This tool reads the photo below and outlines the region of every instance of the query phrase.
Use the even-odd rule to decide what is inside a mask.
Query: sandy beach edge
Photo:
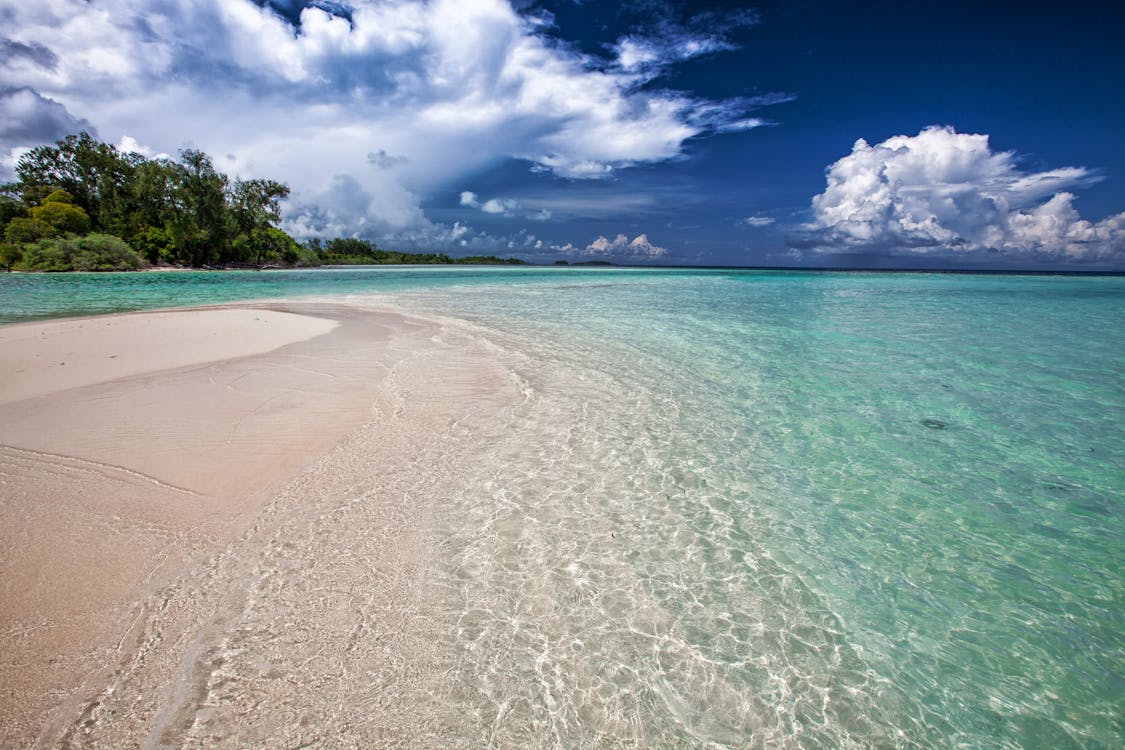
[[[403,399],[401,372],[415,372],[420,383],[451,351],[433,351],[436,322],[327,302],[271,301],[45,321],[0,327],[0,572],[0,646],[0,684],[0,745],[49,746],[74,743],[75,720],[90,728],[91,697],[118,672],[145,628],[161,627],[152,597],[174,582],[187,580],[243,542],[272,497],[388,407],[388,399]],[[115,741],[144,744],[137,735],[169,712],[169,703],[184,703],[182,679],[165,672],[146,676],[147,706]],[[443,413],[463,392],[412,400],[427,404],[421,419],[411,421],[413,440],[442,423]],[[168,665],[186,658],[180,650],[204,613],[178,614],[179,640],[167,637],[167,653],[148,661]],[[490,372],[484,391],[503,391],[503,375]]]

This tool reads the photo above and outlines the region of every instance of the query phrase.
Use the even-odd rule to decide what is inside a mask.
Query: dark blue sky
[[[228,174],[282,178],[295,190],[286,212],[286,229],[301,237],[355,234],[391,247],[511,254],[539,261],[604,259],[618,262],[691,264],[1122,269],[1125,263],[1125,156],[1122,140],[1125,9],[1119,4],[828,2],[638,2],[458,0],[333,1],[265,0],[47,0],[0,8],[0,170],[10,170],[22,149],[83,127],[122,147],[168,155],[187,145],[205,149]]]
[[[795,99],[759,110],[772,125],[743,132],[707,136],[687,142],[684,159],[626,170],[608,184],[558,183],[549,189],[592,195],[650,191],[664,198],[631,218],[630,230],[643,232],[657,216],[666,221],[649,235],[687,262],[771,263],[782,262],[847,263],[837,256],[790,258],[784,237],[793,225],[811,220],[810,197],[825,190],[825,167],[848,154],[857,137],[874,144],[898,134],[915,135],[926,125],[950,125],[959,133],[989,134],[992,151],[1014,151],[1018,166],[1033,173],[1071,165],[1085,166],[1103,179],[1081,190],[1075,203],[1084,219],[1097,221],[1125,210],[1125,99],[1120,80],[1125,71],[1125,5],[1036,3],[969,3],[835,2],[811,0],[800,2],[661,4],[678,23],[709,10],[727,14],[753,8],[760,22],[728,32],[736,48],[681,63],[651,83],[718,99],[786,92]],[[534,4],[555,14],[555,34],[596,55],[625,33],[651,30],[655,20],[647,4],[560,1]],[[473,181],[484,193],[518,192],[529,184],[524,170],[500,168]],[[874,254],[896,254],[890,265],[946,265],[946,258],[911,259],[894,246],[870,248]],[[776,223],[756,229],[740,222],[750,215],[775,219]],[[600,233],[617,231],[612,218],[590,224]],[[1011,262],[1031,267],[1054,259],[1028,256]],[[955,257],[954,265],[990,264],[992,259]]]

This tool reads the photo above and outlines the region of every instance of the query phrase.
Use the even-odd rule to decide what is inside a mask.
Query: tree
[[[325,243],[322,255],[327,258],[334,256],[341,258],[364,258],[375,260],[385,255],[372,241],[351,237],[347,238],[335,238]]]
[[[173,260],[175,256],[175,245],[171,230],[165,227],[145,226],[134,233],[130,244],[152,264],[157,264],[163,261],[168,262]]]
[[[216,263],[222,259],[230,238],[225,191],[228,181],[226,177],[215,170],[209,156],[198,150],[188,149],[181,152],[181,161],[176,172],[173,193],[175,213],[169,225],[178,260],[195,268]]]
[[[69,135],[52,146],[38,146],[21,156],[16,167],[16,173],[21,184],[27,188],[24,194],[25,200],[36,202],[42,199],[42,190],[62,189],[73,196],[75,204],[88,214],[93,226],[100,228],[113,222],[112,209],[121,209],[123,190],[132,177],[139,155],[123,155],[112,145],[95,140],[86,131],[76,135]],[[110,210],[103,216],[103,207]]]
[[[10,272],[14,266],[21,261],[23,254],[21,246],[12,243],[4,242],[0,244],[0,265],[3,265],[6,272]]]
[[[229,200],[230,214],[237,234],[231,248],[235,260],[261,265],[267,261],[277,261],[294,241],[272,225],[280,220],[280,202],[290,194],[288,186],[271,180],[254,179],[245,181],[236,180],[230,191]]]
[[[5,230],[5,238],[7,242],[19,245],[33,242],[59,234],[59,231],[50,225],[33,218],[17,217],[10,221]]]
[[[42,200],[41,205],[29,209],[30,218],[50,226],[58,233],[86,233],[90,227],[90,219],[84,210],[73,204],[73,197],[68,193],[60,189],[54,191]]]
[[[141,161],[135,168],[132,180],[126,185],[127,225],[123,233],[129,240],[138,233],[142,233],[148,228],[163,228],[174,219],[176,210],[174,193],[181,177],[179,165],[167,158]]]
[[[6,194],[8,189],[15,193],[16,184],[4,185],[5,192],[0,194],[0,234],[2,234],[7,225],[13,218],[22,217],[26,217],[27,213],[26,209],[21,200],[14,195],[10,194]]]
[[[52,145],[36,147],[22,156],[16,166],[17,182],[0,185],[0,236],[8,241],[4,263],[11,267],[18,251],[23,253],[22,266],[61,271],[69,262],[79,267],[130,266],[136,250],[153,263],[165,261],[196,267],[224,263],[278,263],[316,265],[321,261],[315,249],[303,248],[276,226],[281,216],[281,203],[290,195],[288,185],[268,179],[231,180],[216,170],[209,155],[191,148],[180,152],[179,159],[148,159],[137,153],[124,153],[84,132],[61,139]],[[353,249],[382,258],[387,255],[368,242]],[[93,244],[83,242],[86,231],[101,235]],[[124,241],[127,252],[107,240],[108,235]]]
[[[289,196],[290,191],[287,185],[268,179],[235,180],[230,193],[230,208],[240,231],[248,231],[276,223],[280,220],[280,202]]]

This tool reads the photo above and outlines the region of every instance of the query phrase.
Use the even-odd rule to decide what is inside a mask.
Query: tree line
[[[219,267],[315,266],[327,263],[521,263],[489,256],[455,259],[443,254],[386,252],[365,239],[343,238],[301,244],[279,228],[281,202],[290,194],[288,185],[269,179],[233,179],[216,170],[210,156],[194,148],[181,151],[178,159],[154,158],[120,150],[83,132],[27,151],[16,163],[16,181],[0,186],[0,263],[6,270],[53,271],[76,270],[132,270],[151,265],[169,265],[198,268]]]

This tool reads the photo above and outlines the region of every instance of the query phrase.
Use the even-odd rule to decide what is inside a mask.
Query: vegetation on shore
[[[124,152],[83,132],[27,152],[17,161],[16,181],[0,186],[0,267],[10,271],[131,270],[160,265],[199,268],[238,267],[308,267],[330,264],[524,263],[519,260],[485,256],[454,258],[445,254],[388,252],[365,240],[354,238],[316,239],[302,245],[279,228],[281,202],[289,195],[289,186],[269,179],[233,180],[216,170],[210,157],[201,151],[185,148],[176,160]]]
[[[500,258],[496,256],[478,256],[452,257],[443,253],[410,253],[381,250],[373,243],[367,240],[352,238],[337,238],[324,243],[317,239],[312,240],[304,246],[306,250],[317,255],[324,265],[370,265],[405,264],[525,264],[522,260],[511,258]]]

